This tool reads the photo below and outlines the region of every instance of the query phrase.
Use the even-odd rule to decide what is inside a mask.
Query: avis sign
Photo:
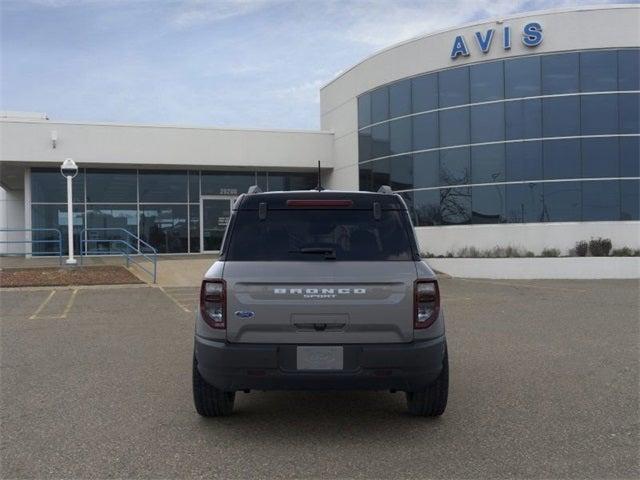
[[[541,24],[537,22],[531,22],[524,25],[521,36],[521,40],[524,45],[528,47],[535,47],[541,43],[543,39],[542,28]],[[496,30],[491,28],[485,32],[479,31],[475,32],[474,37],[477,44],[481,52],[488,53],[494,40],[496,34]],[[466,57],[470,55],[470,51],[464,36],[460,35],[455,37],[450,57],[454,60],[461,56]],[[511,49],[512,39],[512,31],[510,26],[504,26],[502,30],[502,49],[507,50]]]

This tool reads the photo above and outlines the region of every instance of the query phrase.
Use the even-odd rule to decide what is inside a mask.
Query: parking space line
[[[191,314],[191,310],[188,309],[184,306],[172,295],[165,290],[162,286],[158,286],[159,289],[169,298],[180,308],[184,311]]]
[[[34,314],[28,318],[32,320],[35,319],[38,315],[44,308],[54,295],[56,292],[56,290],[52,290],[50,293],[40,305],[34,313]]]
[[[40,315],[40,313],[45,306],[51,298],[55,292],[55,289],[52,293],[39,309],[29,319],[65,319],[73,305],[77,294],[78,294],[79,289],[75,288],[72,292],[62,313],[60,314],[48,314]]]

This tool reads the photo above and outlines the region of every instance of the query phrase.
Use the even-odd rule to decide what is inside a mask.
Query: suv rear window
[[[319,210],[302,210],[269,210],[266,219],[259,221],[257,211],[240,210],[235,213],[235,217],[230,227],[228,243],[224,257],[230,261],[324,261],[328,260],[347,261],[400,261],[413,259],[412,246],[407,229],[411,228],[406,210],[382,210],[380,220],[374,220],[372,211],[331,209]]]

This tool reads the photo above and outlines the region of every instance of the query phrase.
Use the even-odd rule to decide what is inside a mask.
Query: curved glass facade
[[[413,213],[415,223],[420,226],[461,224],[624,220],[639,220],[640,190],[640,49],[586,51],[532,56],[488,62],[448,69],[402,80],[358,96],[359,160],[360,190],[376,190],[385,183],[404,196]]]

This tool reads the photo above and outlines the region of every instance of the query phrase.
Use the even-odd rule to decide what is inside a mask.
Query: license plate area
[[[313,371],[344,370],[344,354],[342,346],[298,346],[296,352],[296,360],[297,370]]]

